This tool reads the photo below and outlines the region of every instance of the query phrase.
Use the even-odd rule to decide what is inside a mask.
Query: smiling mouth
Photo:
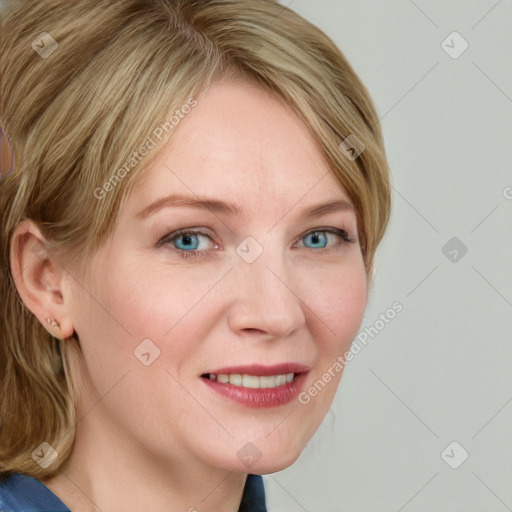
[[[269,365],[255,364],[231,366],[207,370],[201,377],[207,388],[228,400],[250,408],[270,408],[282,406],[292,403],[303,388],[308,374],[312,367],[303,363],[287,362],[279,364]]]
[[[209,380],[216,381],[221,384],[227,384],[241,388],[260,389],[265,389],[281,387],[292,382],[297,374],[290,372],[291,373],[261,376],[245,374],[203,374],[202,377]]]

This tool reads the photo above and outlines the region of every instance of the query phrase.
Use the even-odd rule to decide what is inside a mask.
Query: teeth
[[[287,383],[287,376],[285,375],[279,375],[275,377],[275,386],[279,386],[283,385]]]
[[[244,375],[242,377],[242,387],[251,388],[255,388],[253,389],[259,388],[261,387],[259,377],[256,376]]]
[[[259,387],[264,388],[269,388],[276,387],[276,377],[274,376],[261,376],[263,377],[259,377]]]
[[[273,388],[284,385],[293,381],[294,377],[294,373],[289,373],[287,374],[283,374],[272,376],[259,376],[234,374],[230,375],[222,374],[217,375],[213,374],[209,374],[210,380],[216,380],[223,384],[229,384],[242,387],[254,389]]]
[[[239,374],[229,375],[229,382],[230,384],[240,386],[242,383],[242,376]]]

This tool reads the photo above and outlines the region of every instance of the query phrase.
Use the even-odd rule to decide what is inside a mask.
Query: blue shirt
[[[15,472],[0,483],[0,512],[70,512],[69,508],[41,482],[33,478]],[[244,489],[240,506],[238,512],[267,512],[263,480],[260,475],[248,475]]]

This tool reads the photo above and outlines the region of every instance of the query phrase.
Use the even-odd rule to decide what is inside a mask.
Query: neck
[[[107,420],[98,409],[91,414],[80,415],[83,419],[77,424],[73,451],[64,469],[56,476],[43,483],[72,510],[122,512],[129,510],[151,510],[155,512],[173,510],[212,512],[236,512],[239,507],[247,475],[213,467],[177,450],[172,462],[158,453],[150,451],[142,446],[114,423]]]

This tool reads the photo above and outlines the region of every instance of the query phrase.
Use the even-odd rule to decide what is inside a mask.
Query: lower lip
[[[293,381],[284,385],[273,388],[247,388],[230,384],[224,384],[220,383],[216,380],[202,378],[206,385],[219,394],[243,405],[252,408],[268,408],[281,406],[289,403],[296,399],[302,387],[307,374],[302,373],[295,376]]]

